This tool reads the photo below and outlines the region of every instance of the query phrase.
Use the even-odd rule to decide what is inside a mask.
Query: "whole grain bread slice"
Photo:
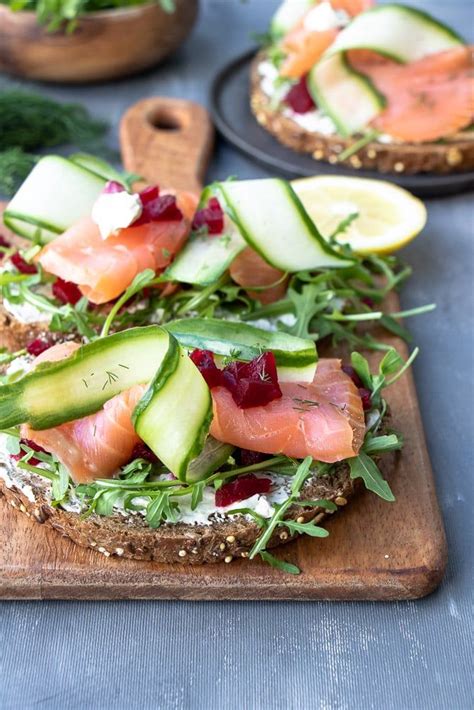
[[[140,514],[123,514],[118,512],[108,517],[92,514],[87,518],[82,517],[80,511],[65,510],[51,505],[51,487],[49,482],[37,475],[18,469],[13,461],[5,458],[0,462],[0,495],[14,508],[30,517],[33,521],[51,527],[80,546],[92,548],[107,556],[114,555],[140,560],[146,560],[164,563],[201,564],[206,563],[229,562],[236,558],[247,557],[251,548],[261,533],[260,527],[247,516],[220,517],[208,525],[179,523],[175,524],[164,524],[156,529],[150,528]],[[342,509],[359,489],[359,482],[351,479],[348,465],[342,462],[331,475],[311,478],[304,487],[300,498],[308,500],[328,499]],[[287,519],[319,523],[331,513],[321,508],[304,508],[295,505],[288,510]],[[266,546],[271,548],[292,541],[296,536],[286,528],[279,527]]]
[[[447,174],[455,172],[474,170],[474,131],[465,131],[449,138],[442,142],[426,143],[408,143],[398,142],[386,143],[375,141],[370,142],[342,161],[339,156],[353,145],[357,139],[308,131],[284,113],[282,106],[273,106],[270,98],[262,89],[258,66],[268,58],[264,50],[257,54],[251,65],[250,88],[250,107],[257,121],[282,144],[298,152],[311,154],[315,160],[344,165],[356,169],[368,169],[386,173],[410,174],[425,173]]]

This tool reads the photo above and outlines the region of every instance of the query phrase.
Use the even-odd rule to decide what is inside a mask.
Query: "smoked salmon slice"
[[[244,288],[249,296],[265,305],[272,303],[283,298],[287,290],[288,278],[284,278],[284,273],[268,264],[261,256],[250,247],[246,247],[235,259],[230,267],[230,275],[233,281]],[[247,288],[252,286],[263,287],[272,286],[263,290],[259,290],[253,291]]]
[[[356,70],[368,76],[385,97],[387,101],[387,108],[371,123],[376,129],[397,139],[407,142],[419,142],[434,141],[454,134],[471,124],[474,116],[474,89],[473,48],[462,46],[431,55],[417,61],[403,65],[364,50],[352,50],[349,54],[349,61]]]
[[[283,396],[264,405],[241,410],[235,403],[230,392],[221,386],[212,389],[214,417],[210,429],[211,435],[216,439],[242,448],[269,454],[284,454],[291,457],[302,458],[308,455],[319,461],[333,463],[357,455],[364,439],[365,423],[362,402],[357,389],[349,377],[341,369],[341,361],[334,359],[321,359],[313,383],[306,385],[295,383],[279,383]]]
[[[57,457],[60,462],[68,469],[75,483],[87,483],[99,478],[111,477],[123,465],[130,461],[135,445],[141,441],[133,427],[131,417],[133,410],[147,388],[143,385],[136,386],[110,399],[98,413],[49,429],[38,431],[27,425],[21,426],[21,437],[32,441]],[[76,343],[69,342],[56,345],[46,351],[35,360],[35,365],[43,362],[60,360],[69,356],[80,346]]]
[[[281,66],[280,71],[281,76],[293,79],[298,79],[307,74],[314,65],[333,42],[339,31],[335,28],[323,31],[319,31],[309,30],[304,27],[304,18],[296,28],[289,33],[283,41],[282,46],[287,55]]]
[[[38,260],[46,272],[77,284],[83,294],[92,302],[98,304],[105,303],[121,295],[131,283],[136,275],[147,268],[159,273],[168,266],[187,240],[189,229],[189,220],[169,222],[151,222],[139,226],[122,229],[105,240],[101,236],[98,227],[89,216],[82,219],[45,247],[40,254]]]

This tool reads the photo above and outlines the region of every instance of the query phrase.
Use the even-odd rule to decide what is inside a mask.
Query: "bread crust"
[[[261,88],[261,80],[258,70],[259,63],[267,59],[267,53],[263,50],[256,55],[251,65],[250,88],[250,104],[252,112],[259,123],[282,144],[298,152],[311,154],[314,159],[353,168],[374,170],[384,173],[410,174],[425,173],[447,174],[474,170],[474,132],[465,132],[454,136],[442,143],[405,143],[401,142],[385,143],[374,141],[369,143],[345,160],[338,160],[339,155],[354,144],[357,139],[333,135],[328,136],[320,133],[307,131],[291,118],[284,115],[280,107],[273,108],[270,99]]]

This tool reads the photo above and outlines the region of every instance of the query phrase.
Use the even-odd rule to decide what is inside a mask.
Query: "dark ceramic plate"
[[[320,174],[357,175],[363,177],[389,180],[422,197],[435,196],[443,196],[474,188],[474,171],[447,175],[423,174],[415,175],[382,174],[374,171],[364,170],[353,170],[318,161],[307,155],[298,153],[282,145],[258,124],[251,112],[249,104],[249,83],[250,63],[257,50],[252,49],[223,67],[216,76],[211,87],[211,107],[215,124],[220,132],[241,151],[259,163],[291,178]]]

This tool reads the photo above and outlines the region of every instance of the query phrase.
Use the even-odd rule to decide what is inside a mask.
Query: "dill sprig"
[[[79,104],[59,103],[45,96],[33,92],[16,89],[11,89],[0,92],[0,151],[13,147],[18,147],[26,151],[50,147],[63,144],[90,148],[99,143],[108,128],[107,123],[92,118],[85,107]]]
[[[0,193],[10,196],[14,194],[20,186],[36,163],[38,159],[35,155],[25,152],[19,147],[13,147],[0,152]]]

